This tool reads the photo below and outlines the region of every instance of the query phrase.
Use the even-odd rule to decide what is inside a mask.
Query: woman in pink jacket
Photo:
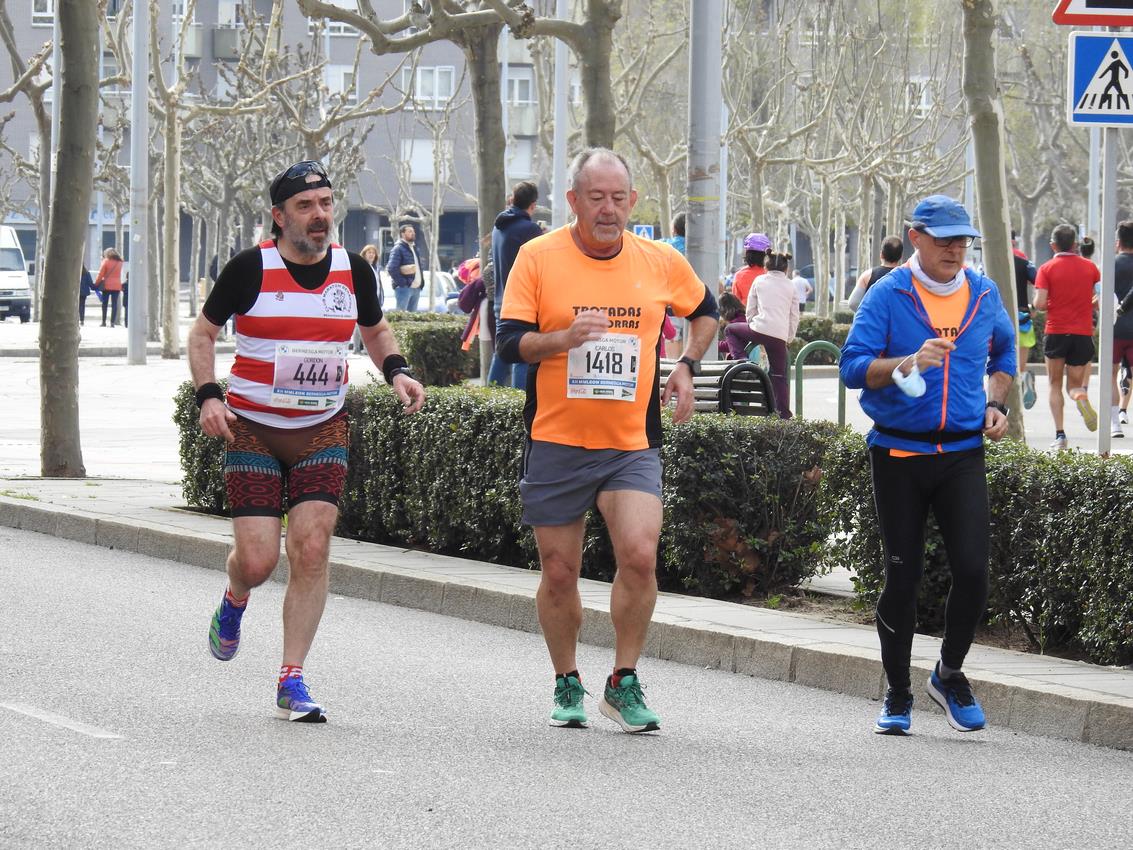
[[[792,258],[790,253],[773,251],[766,255],[764,274],[755,279],[748,294],[745,312],[747,323],[733,322],[726,328],[726,336],[730,351],[741,352],[751,343],[763,346],[768,356],[776,409],[782,418],[791,418],[787,377],[787,345],[795,336],[799,322],[799,305],[795,286],[785,273]]]
[[[104,295],[102,303],[102,326],[106,327],[107,309],[108,305],[112,300],[111,327],[117,326],[119,302],[122,289],[122,273],[123,261],[121,255],[112,247],[106,249],[95,281],[96,288],[100,289]]]

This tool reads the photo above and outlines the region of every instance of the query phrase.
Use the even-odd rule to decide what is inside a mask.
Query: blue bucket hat
[[[918,203],[909,222],[910,227],[923,231],[931,236],[943,238],[957,236],[981,237],[981,233],[972,227],[970,215],[961,203],[947,196],[938,194],[926,197]]]

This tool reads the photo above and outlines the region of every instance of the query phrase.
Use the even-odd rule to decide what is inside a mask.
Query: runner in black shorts
[[[403,403],[406,414],[418,411],[424,402],[424,389],[411,375],[380,309],[375,272],[366,260],[330,243],[334,199],[327,174],[321,163],[306,160],[289,167],[274,179],[270,188],[274,238],[235,256],[225,267],[188,336],[189,357],[203,432],[226,440],[225,477],[235,544],[227,560],[228,588],[209,625],[209,650],[218,660],[231,660],[239,646],[241,621],[251,590],[268,579],[279,561],[281,524],[286,486],[288,582],[283,608],[284,647],[275,705],[276,715],[289,720],[324,723],[327,714],[308,692],[302,667],[321,619],[327,595],[329,542],[338,518],[338,502],[346,476],[348,431],[343,404],[348,380],[346,354],[356,324],[360,326],[365,349]],[[215,381],[215,344],[220,328],[234,315],[237,350],[226,397]]]

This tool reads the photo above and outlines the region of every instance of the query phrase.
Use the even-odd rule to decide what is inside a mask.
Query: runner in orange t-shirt
[[[657,593],[655,570],[662,518],[660,457],[661,407],[677,396],[673,422],[687,421],[693,410],[692,377],[718,325],[715,299],[682,255],[668,245],[638,238],[624,230],[637,198],[625,160],[609,149],[587,148],[571,164],[567,196],[576,222],[524,244],[512,268],[500,313],[496,351],[504,361],[530,363],[525,412],[527,435],[521,491],[525,522],[534,528],[543,573],[536,599],[541,626],[556,675],[551,725],[577,727],[588,724],[575,652],[583,614],[578,590],[586,512],[596,505],[608,527],[617,563],[610,608],[615,634],[615,663],[598,708],[629,733],[658,730],[660,718],[645,705],[636,665],[643,648]],[[685,350],[661,394],[658,376],[660,336],[667,306],[690,322]]]

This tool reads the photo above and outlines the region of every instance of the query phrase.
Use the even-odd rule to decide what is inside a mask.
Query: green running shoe
[[[557,676],[554,694],[555,707],[551,714],[550,725],[559,727],[584,728],[588,726],[588,719],[583,704],[583,699],[586,692],[579,679],[574,676]]]
[[[620,725],[624,731],[632,733],[660,730],[660,721],[659,716],[645,705],[642,685],[636,675],[623,675],[617,688],[612,686],[612,677],[607,679],[603,698],[598,705],[601,713]]]

